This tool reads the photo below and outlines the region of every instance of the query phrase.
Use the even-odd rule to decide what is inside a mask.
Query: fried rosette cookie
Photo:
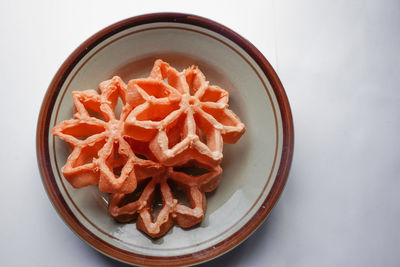
[[[130,194],[112,194],[110,199],[109,208],[109,214],[118,221],[124,223],[136,220],[136,227],[153,238],[164,236],[175,223],[183,228],[190,228],[200,223],[204,216],[206,208],[206,198],[205,193],[213,191],[219,184],[222,171],[219,165],[212,168],[196,163],[189,163],[191,168],[201,169],[203,173],[189,174],[182,169],[186,167],[166,167],[162,173],[155,175],[150,178],[140,180],[137,190]],[[180,199],[188,199],[188,203],[180,203]],[[155,214],[156,209],[158,209],[158,214]]]
[[[223,142],[230,143],[235,143],[245,131],[245,126],[236,115],[228,107],[229,93],[218,86],[209,84],[204,75],[195,65],[180,72],[161,60],[157,60],[148,78],[136,79],[129,81],[127,89],[127,102],[136,107],[128,116],[125,123],[125,134],[135,139],[150,142],[150,148],[160,163],[169,166],[179,165],[193,159],[206,165],[215,166],[219,164],[222,159]]]
[[[125,120],[132,108],[126,101],[126,84],[118,77],[114,77],[99,84],[100,93],[94,90],[76,91],[72,92],[74,107],[73,119],[62,121],[52,129],[52,133],[70,144],[72,151],[62,169],[63,176],[76,188],[98,184],[100,191],[111,193],[130,193],[136,188],[138,175],[143,176],[152,176],[160,168],[160,164],[137,157],[131,147],[122,135]],[[118,119],[115,114],[115,108],[120,97],[124,105]]]

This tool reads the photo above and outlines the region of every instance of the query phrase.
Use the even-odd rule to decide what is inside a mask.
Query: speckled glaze
[[[37,155],[43,182],[50,199],[60,215],[75,233],[92,246],[103,253],[121,261],[138,265],[163,266],[190,265],[210,260],[232,249],[250,235],[264,220],[276,202],[286,182],[293,151],[293,124],[289,104],[279,79],[269,63],[253,45],[226,27],[204,18],[186,14],[158,13],[131,18],[112,25],[95,34],[76,49],[60,68],[50,85],[42,105],[37,131]],[[65,163],[70,151],[68,145],[51,135],[50,131],[56,124],[71,117],[73,108],[71,92],[75,90],[96,89],[99,83],[116,75],[127,81],[132,78],[145,77],[151,69],[154,61],[160,58],[181,70],[193,64],[199,66],[210,82],[228,91],[230,95],[230,109],[236,113],[246,125],[247,131],[236,145],[224,145],[223,172],[220,185],[215,192],[207,195],[207,210],[203,222],[198,226],[189,230],[174,228],[161,238],[152,240],[138,230],[134,224],[118,224],[107,213],[108,195],[100,193],[95,186],[78,189],[73,188],[62,175],[60,169]]]

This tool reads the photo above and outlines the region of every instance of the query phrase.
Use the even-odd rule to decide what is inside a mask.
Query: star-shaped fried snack
[[[159,162],[168,166],[181,165],[190,160],[195,159],[199,162],[211,166],[217,166],[222,159],[223,142],[230,143],[235,143],[245,131],[245,126],[236,115],[228,107],[229,93],[217,86],[210,85],[201,71],[195,65],[180,72],[161,60],[157,60],[148,78],[131,80],[128,84],[126,98],[126,102],[135,107],[125,121],[124,133],[134,139],[149,142],[151,150]]]
[[[72,151],[62,169],[65,178],[76,188],[98,184],[101,191],[111,193],[129,193],[136,189],[138,179],[151,176],[160,171],[161,165],[152,161],[139,158],[135,154],[135,148],[141,146],[131,146],[123,136],[124,121],[133,107],[126,103],[127,86],[118,76],[111,79],[103,82],[99,85],[100,95],[96,90],[74,91],[72,95],[75,109],[73,119],[63,121],[52,129],[52,133],[70,144]],[[119,118],[117,118],[114,111],[120,97],[124,105]]]
[[[110,215],[120,222],[129,222],[136,219],[137,228],[141,230],[153,238],[157,238],[164,235],[175,223],[184,228],[189,228],[201,222],[204,216],[206,208],[206,198],[205,193],[213,191],[218,186],[222,171],[219,165],[212,168],[195,163],[195,167],[208,168],[207,172],[196,176],[177,170],[172,167],[166,167],[163,173],[155,175],[149,179],[144,179],[139,182],[143,188],[143,191],[138,190],[129,195],[125,194],[112,194],[109,206],[109,211]],[[156,194],[160,192],[162,199],[162,206],[156,217],[153,216]],[[177,194],[177,189],[187,195],[189,202],[188,206],[180,203]]]
[[[72,151],[62,169],[64,177],[76,188],[98,184],[100,191],[110,193],[109,214],[119,222],[128,222],[136,220],[137,228],[154,238],[161,237],[175,224],[183,228],[189,228],[201,222],[206,210],[206,193],[215,190],[220,181],[222,169],[219,165],[222,159],[223,143],[235,143],[245,131],[245,126],[233,112],[228,109],[229,93],[217,86],[210,85],[203,74],[197,67],[193,66],[180,72],[161,60],[157,60],[148,78],[131,80],[127,85],[117,76],[100,84],[99,91],[89,90],[72,92],[74,107],[73,119],[63,121],[53,128],[52,133],[70,144]],[[117,117],[116,112],[119,99],[123,102],[121,114]]]

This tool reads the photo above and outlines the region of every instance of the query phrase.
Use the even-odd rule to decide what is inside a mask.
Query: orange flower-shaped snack
[[[175,223],[185,229],[202,222],[207,204],[205,193],[213,191],[219,184],[222,171],[220,164],[222,157],[223,143],[235,143],[245,131],[245,126],[228,107],[229,93],[219,87],[210,85],[201,71],[194,66],[179,72],[163,61],[157,59],[148,78],[130,80],[127,86],[118,76],[99,84],[100,93],[94,90],[76,91],[72,92],[74,107],[73,119],[63,121],[53,128],[52,133],[70,144],[72,151],[62,169],[65,178],[76,188],[98,184],[100,191],[111,193],[109,205],[109,214],[119,222],[127,222],[135,220],[138,228],[154,238],[164,235]],[[123,105],[120,115],[116,115],[120,98]]]
[[[103,82],[99,86],[100,94],[94,90],[76,91],[72,92],[75,110],[73,119],[63,121],[53,128],[52,133],[70,144],[72,151],[62,169],[64,176],[73,186],[78,188],[99,183],[99,189],[104,192],[130,193],[137,187],[137,178],[149,177],[160,171],[161,166],[153,161],[141,159],[135,155],[135,146],[131,146],[124,138],[122,134],[126,117],[133,108],[125,102],[127,85],[117,76]],[[120,97],[124,105],[118,120],[114,111]]]
[[[165,167],[164,172],[156,175],[149,179],[143,179],[139,181],[138,189],[132,194],[112,194],[109,206],[109,214],[118,221],[125,223],[136,219],[137,228],[154,238],[162,236],[173,226],[174,222],[183,228],[189,228],[201,222],[204,216],[206,205],[206,198],[205,193],[212,191],[218,186],[222,170],[219,165],[211,168],[196,163],[195,167],[209,168],[207,173],[204,173],[197,176],[186,174],[186,173],[172,167]],[[154,219],[153,213],[156,205],[155,200],[160,193],[162,198],[160,205],[162,206]],[[189,200],[188,206],[183,204],[179,203],[179,192],[185,194]],[[139,190],[141,186],[143,191]]]
[[[181,165],[190,160],[195,159],[199,162],[211,166],[215,166],[219,164],[222,158],[223,142],[230,143],[235,143],[245,131],[245,126],[240,120],[228,107],[229,93],[217,86],[211,86],[201,71],[195,65],[180,72],[161,60],[157,60],[148,78],[131,80],[128,84],[126,101],[136,108],[128,116],[125,123],[125,134],[135,139],[150,142],[150,149],[160,162],[168,166]]]

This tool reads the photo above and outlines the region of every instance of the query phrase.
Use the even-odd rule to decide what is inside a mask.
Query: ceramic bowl
[[[287,178],[293,151],[293,124],[289,104],[280,80],[264,56],[250,43],[228,28],[208,19],[187,14],[159,13],[135,17],[118,22],[96,33],[76,49],[60,68],[52,81],[42,104],[37,131],[37,156],[43,182],[52,203],[62,218],[77,235],[97,250],[117,260],[138,265],[190,265],[210,260],[232,249],[254,232],[270,212],[282,191]],[[189,230],[173,227],[163,238],[151,239],[137,229],[134,223],[120,224],[107,215],[107,195],[101,194],[95,186],[78,189],[73,188],[62,175],[61,170],[70,152],[69,145],[50,134],[51,129],[60,122],[72,117],[73,107],[71,92],[75,90],[96,89],[100,82],[118,74],[126,83],[129,79],[148,76],[154,61],[159,58],[181,70],[193,64],[199,66],[211,84],[219,85],[230,93],[230,107],[246,125],[247,131],[236,145],[224,145],[223,173],[220,184],[216,191],[207,195],[207,209],[204,220],[200,225]]]

